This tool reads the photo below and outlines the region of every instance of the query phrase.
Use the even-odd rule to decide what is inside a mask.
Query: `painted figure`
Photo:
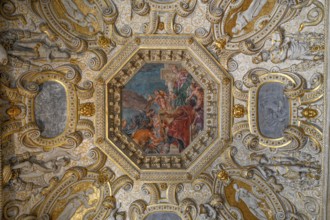
[[[237,16],[236,25],[233,27],[232,32],[235,34],[239,33],[240,31],[244,29],[244,27],[256,17],[258,16],[264,6],[267,2],[267,0],[253,0],[248,9],[243,12],[239,12]]]
[[[67,198],[68,202],[63,210],[57,219],[60,220],[67,220],[72,218],[78,209],[79,208],[80,208],[83,204],[86,209],[91,207],[93,206],[88,204],[89,200],[89,195],[93,194],[95,189],[89,188],[85,191],[79,192],[71,195]]]
[[[165,154],[172,152],[178,153],[185,149],[190,143],[193,138],[203,129],[204,101],[204,93],[203,89],[192,77],[187,71],[178,65],[168,64],[148,64],[141,69],[125,86],[123,92],[123,98],[122,131],[127,135],[147,153]],[[154,83],[145,84],[151,81]]]
[[[187,98],[187,91],[189,88],[190,83],[191,85],[192,78],[187,71],[187,70],[184,69],[178,70],[179,69],[175,66],[174,65],[171,69],[173,73],[177,75],[177,78],[175,82],[174,89],[174,97],[175,95],[174,103],[175,107],[181,106],[184,105]]]
[[[168,131],[167,133],[170,144],[176,141],[179,146],[179,150],[180,152],[190,144],[190,140],[191,136],[190,131],[190,127],[194,122],[196,117],[196,113],[194,108],[196,104],[194,100],[190,100],[189,105],[179,107],[175,112],[171,113],[164,113],[165,118],[166,117],[173,118],[173,120],[168,126]]]
[[[155,90],[154,92],[155,96],[154,101],[160,108],[160,110],[164,111],[168,109],[168,105],[167,101],[168,97],[166,93],[164,91],[160,90]]]
[[[90,32],[94,32],[95,30],[92,24],[93,21],[97,21],[96,17],[93,14],[89,13],[86,15],[84,15],[82,11],[81,11],[73,0],[61,0],[65,8],[68,15],[69,15],[68,18],[73,22],[83,27],[88,27],[88,28]]]
[[[9,61],[14,59],[16,64],[17,62],[24,63],[28,63],[34,65],[38,65],[39,63],[54,62],[61,62],[66,61],[72,57],[68,52],[60,49],[57,45],[49,43],[46,34],[36,32],[17,30],[12,30],[10,31],[6,31],[0,32],[0,65],[6,65]],[[12,62],[11,65],[15,65]],[[3,48],[2,50],[1,45]]]
[[[252,153],[250,156],[251,160],[257,161],[259,164],[259,168],[263,170],[262,173],[264,173],[268,176],[273,175],[277,176],[281,176],[288,179],[300,179],[306,176],[311,178],[318,175],[321,169],[321,167],[317,161],[313,161],[312,159],[305,155],[301,155],[301,160],[295,157],[285,155],[267,156],[266,154],[262,154]]]
[[[191,84],[190,89],[191,87],[191,92],[190,96],[185,100],[188,101],[193,98],[197,99],[196,100],[196,110],[203,108],[204,100],[204,93],[202,88],[195,82]]]
[[[147,147],[154,148],[164,139],[160,138],[157,138],[153,132],[149,129],[139,129],[132,135],[132,139],[140,146],[144,147],[145,148]]]
[[[177,66],[175,65],[174,64],[171,68],[171,69],[173,73],[178,75],[178,77],[176,81],[176,87],[181,88],[186,81],[189,74],[186,70],[182,69],[183,70],[178,70]]]
[[[196,116],[195,123],[198,130],[202,130],[203,128],[203,119],[204,113],[203,109],[204,103],[204,92],[202,88],[195,82],[193,82],[190,87],[191,91],[190,95],[189,96],[186,100],[186,102],[187,102],[192,99],[195,99],[196,101],[196,106],[194,107],[196,112]]]
[[[261,209],[259,206],[259,204],[261,201],[248,191],[246,189],[238,187],[237,183],[236,185],[235,183],[233,186],[236,191],[235,198],[236,201],[239,202],[241,200],[245,203],[253,215],[257,217],[260,220],[267,220],[267,216],[266,215]]]

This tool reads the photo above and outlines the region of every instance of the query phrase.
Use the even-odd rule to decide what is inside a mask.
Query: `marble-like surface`
[[[177,215],[173,213],[160,212],[158,213],[154,213],[146,217],[145,220],[181,220],[181,218]]]
[[[329,209],[321,207],[328,207],[329,196],[326,197],[329,179],[327,162],[329,153],[328,147],[329,139],[328,135],[325,135],[325,145],[322,146],[322,151],[318,152],[308,145],[314,146],[313,141],[309,138],[309,143],[301,150],[296,150],[293,152],[282,152],[272,149],[263,151],[267,156],[277,154],[295,158],[302,151],[312,154],[311,161],[319,161],[322,166],[322,176],[319,185],[312,186],[307,190],[302,190],[300,182],[308,182],[308,177],[301,175],[302,177],[291,178],[284,182],[282,177],[276,177],[276,182],[281,183],[284,188],[279,194],[284,197],[293,204],[297,214],[302,214],[297,218],[314,219],[327,219]],[[141,16],[131,11],[132,5],[130,0],[113,0],[118,10],[118,18],[116,22],[116,27],[121,31],[128,26],[131,27],[133,35],[143,33],[144,28],[150,21],[150,15]],[[251,69],[260,67],[276,71],[292,67],[302,62],[297,60],[287,60],[284,62],[275,64],[269,61],[258,64],[252,63],[252,56],[241,53],[234,56],[233,59],[237,62],[237,67],[229,71],[235,80],[242,80],[244,75]],[[190,15],[186,17],[176,16],[175,23],[182,26],[182,34],[194,34],[197,29],[210,30],[210,23],[206,18],[206,10],[210,5],[198,0],[194,12]],[[37,33],[41,33],[38,27],[45,21],[31,11],[31,9],[25,1],[17,1],[13,0],[16,6],[15,14],[23,14],[29,24],[23,25],[20,19],[0,22],[4,30],[14,29],[35,31]],[[141,189],[144,182],[138,180],[134,180],[134,188],[130,191],[120,190],[116,196],[117,201],[121,203],[121,210],[128,212],[131,203],[136,200],[141,199],[149,202],[149,196],[144,194]],[[21,192],[5,191],[3,198],[3,204],[5,204],[10,200],[16,199],[24,202],[31,208],[23,210],[26,214],[31,213],[30,209],[38,203],[44,202],[35,199],[31,192],[35,193],[35,190],[31,191],[26,190]],[[201,191],[195,192],[190,183],[186,183],[183,192],[179,194],[179,201],[187,197],[195,200],[199,204],[207,203],[212,193],[204,186]],[[299,14],[290,21],[281,25],[287,35],[293,34],[297,33],[300,25],[303,21],[308,21],[307,15],[316,5],[312,4],[306,8],[303,8]],[[68,167],[80,166],[84,167],[92,163],[91,159],[88,156],[88,150],[94,147],[94,138],[84,139],[83,143],[73,150],[82,155],[80,161],[72,161]],[[251,162],[250,157],[251,151],[247,148],[243,147],[242,141],[244,136],[237,135],[233,140],[232,146],[237,146],[238,151],[235,157],[238,162],[243,166],[259,165],[257,162]],[[324,74],[329,85],[329,78],[325,75],[329,72],[327,66],[322,63],[312,68],[306,68],[294,71],[299,75],[306,79],[308,89],[312,75],[317,72]],[[11,154],[16,153],[26,153],[26,148],[19,142],[16,132],[13,137],[13,143],[10,142],[7,147],[2,146],[2,152],[3,158],[6,162]],[[329,120],[330,108],[323,107],[323,99],[317,102],[321,107],[321,116],[313,121],[313,123],[318,123],[320,128],[325,128],[324,134],[329,134]],[[88,68],[86,59],[83,59],[79,66],[82,70],[82,81],[89,80],[94,80],[99,73]],[[12,79],[11,85],[15,85],[14,80],[30,69],[26,66],[20,67],[18,62],[17,67],[2,72],[9,72]],[[329,22],[322,22],[316,26],[306,26],[302,32],[329,33],[329,28],[325,28]],[[110,167],[115,172],[117,177],[125,174],[122,169],[109,159],[106,166]],[[123,46],[118,43],[115,48],[107,54],[109,59],[113,57]],[[212,169],[222,161],[218,158],[204,173],[211,174]],[[323,0],[318,1],[327,6],[324,10],[329,21],[329,1]],[[69,62],[57,62],[46,62],[47,65],[58,66]],[[56,44],[63,49],[67,49],[62,40],[57,40]],[[242,121],[247,120],[247,116],[239,119],[235,119],[235,123]],[[242,104],[247,107],[250,105],[235,99],[235,103]],[[167,14],[160,14],[160,21],[165,21],[164,17]],[[52,152],[45,152],[43,156],[48,157]],[[325,52],[330,42],[328,37]],[[96,96],[94,96],[89,102],[94,102]],[[157,31],[165,34],[165,30],[162,31]],[[31,195],[32,200],[27,200]],[[42,35],[37,38],[42,39]],[[315,200],[315,204],[310,202]],[[327,57],[330,63],[329,55]],[[328,102],[330,96],[327,96]],[[42,194],[38,194],[40,198]],[[41,103],[41,108],[44,108]],[[157,216],[153,219],[158,219]]]
[[[269,138],[279,138],[283,136],[283,130],[288,126],[290,117],[290,109],[288,100],[284,93],[284,86],[280,83],[269,83],[262,86],[259,91],[258,98],[258,123],[261,134]]]
[[[52,81],[43,83],[40,87],[40,91],[35,100],[35,112],[34,110],[37,125],[41,131],[41,137],[51,138],[55,137],[59,135],[64,131],[66,124],[66,118],[67,120],[66,113],[67,107],[66,92],[63,86],[59,83]]]

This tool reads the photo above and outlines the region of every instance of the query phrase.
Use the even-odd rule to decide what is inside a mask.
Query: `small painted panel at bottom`
[[[181,219],[177,214],[168,212],[157,212],[159,213],[154,213],[149,215],[144,219],[146,220],[181,220]]]
[[[269,138],[278,138],[283,137],[285,128],[289,125],[290,115],[290,108],[288,99],[284,93],[284,88],[283,84],[279,83],[267,83],[260,88],[258,96],[258,121],[259,129],[262,135]]]

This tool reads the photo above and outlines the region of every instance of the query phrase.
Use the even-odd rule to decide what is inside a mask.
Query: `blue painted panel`
[[[280,83],[269,83],[262,86],[259,91],[258,98],[258,121],[259,129],[262,135],[269,138],[279,138],[283,136],[285,128],[289,125],[290,115],[290,107],[288,99],[284,93],[284,86]]]
[[[146,217],[145,220],[181,220],[181,219],[177,214],[173,213],[161,212],[157,212],[159,213],[154,213]]]
[[[146,154],[177,154],[187,148],[192,140],[203,130],[204,122],[204,91],[202,87],[185,68],[178,64],[151,63],[145,65],[127,82],[122,91],[122,130],[127,136],[131,137],[134,142],[141,147]]]
[[[36,122],[38,126],[41,131],[41,136],[47,138],[52,138],[57,136],[61,134],[65,130],[67,117],[66,112],[67,114],[67,105],[66,92],[64,87],[59,83],[53,81],[49,81],[40,85],[40,90],[34,101],[35,107],[34,111]]]

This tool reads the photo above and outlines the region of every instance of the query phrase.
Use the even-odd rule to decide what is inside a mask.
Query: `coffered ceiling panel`
[[[324,0],[43,0],[5,0],[0,2],[0,59],[1,201],[2,219],[89,219],[172,220],[259,219],[288,220],[329,219],[328,184],[329,151],[327,91],[329,52],[329,2]]]

